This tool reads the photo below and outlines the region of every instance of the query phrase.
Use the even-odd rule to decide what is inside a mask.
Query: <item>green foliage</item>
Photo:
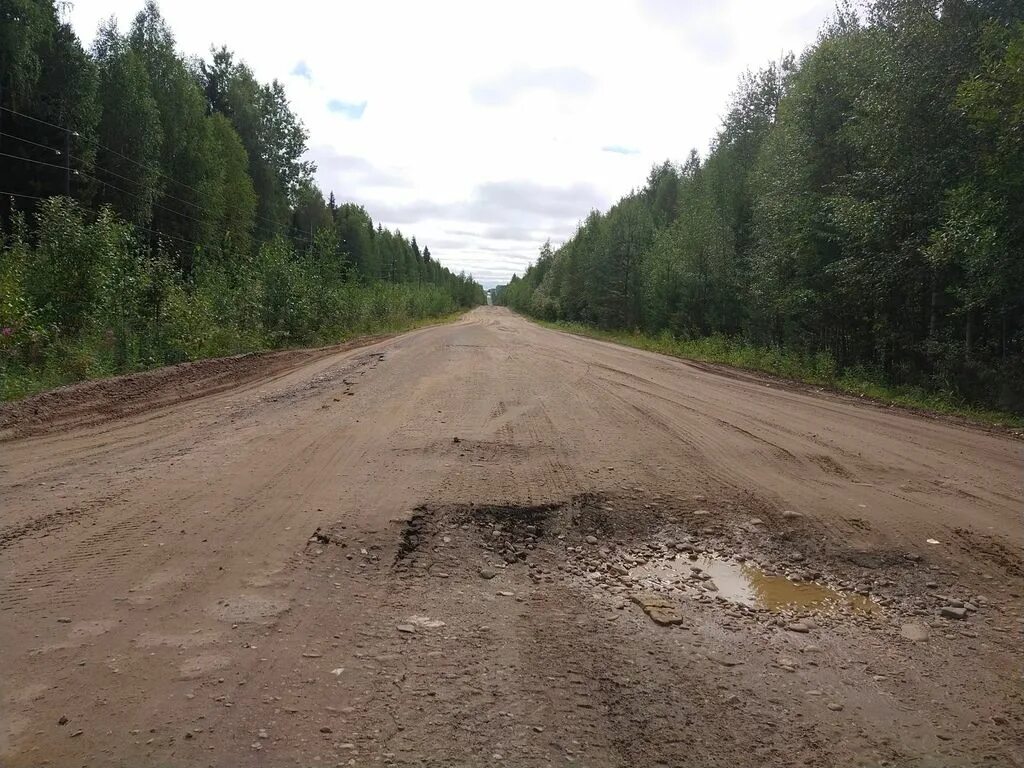
[[[263,244],[255,256],[237,254],[199,258],[189,277],[181,275],[174,252],[154,251],[108,208],[94,217],[73,201],[55,197],[40,207],[34,243],[21,216],[0,247],[0,395],[8,398],[69,381],[220,355],[286,346],[333,343],[358,334],[404,329],[420,319],[446,316],[471,304],[457,292],[439,284],[363,282],[325,257],[333,253],[334,243],[325,235],[310,252],[300,253],[283,237]]]
[[[307,134],[279,82],[263,84],[225,48],[213,52],[209,62],[187,62],[177,51],[172,33],[153,1],[149,0],[124,36],[112,21],[103,25],[89,53],[46,0],[0,2],[0,69],[2,105],[19,113],[2,111],[4,136],[0,173],[7,196],[0,200],[0,394],[8,398],[69,381],[215,355],[290,345],[332,343],[353,334],[403,328],[421,319],[446,315],[484,301],[483,289],[465,274],[452,274],[412,239],[376,226],[362,207],[325,200],[312,181],[314,165],[305,160]]]
[[[652,169],[644,188],[627,196],[606,213],[592,212],[570,239],[555,251],[544,250],[536,263],[497,294],[497,300],[540,318],[682,338],[692,354],[785,374],[794,359],[793,375],[814,380],[817,359],[832,361],[831,382],[871,380],[894,392],[939,393],[939,400],[1024,412],[1024,49],[1024,5],[998,0],[930,1],[876,0],[863,4],[864,20],[844,6],[800,59],[791,56],[742,77],[705,161],[692,152],[683,167],[665,163]]]

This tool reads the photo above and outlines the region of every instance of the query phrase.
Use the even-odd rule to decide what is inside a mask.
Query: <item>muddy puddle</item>
[[[872,613],[878,606],[867,597],[842,592],[813,581],[793,581],[783,576],[771,575],[750,564],[706,556],[694,561],[684,558],[652,561],[631,570],[631,575],[651,584],[687,589],[700,589],[716,594],[728,601],[750,607],[773,611],[784,610],[800,610],[827,612],[843,609]]]

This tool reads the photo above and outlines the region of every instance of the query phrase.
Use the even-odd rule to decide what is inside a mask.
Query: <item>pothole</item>
[[[704,554],[695,560],[677,557],[667,560],[653,560],[630,569],[630,576],[642,584],[658,587],[711,592],[727,602],[768,611],[811,611],[819,613],[830,613],[845,609],[868,613],[877,610],[878,606],[868,597],[844,592],[814,581],[795,581],[787,577],[769,574],[748,562],[739,562]]]

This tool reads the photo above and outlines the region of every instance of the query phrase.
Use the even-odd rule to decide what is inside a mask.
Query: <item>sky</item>
[[[391,0],[300,0],[266,5],[248,0],[164,0],[160,6],[183,54],[202,56],[213,46],[226,45],[264,81],[280,80],[309,132],[308,157],[318,164],[317,180],[326,195],[364,205],[375,221],[413,236],[449,269],[471,273],[487,288],[523,271],[547,238],[556,246],[568,238],[592,208],[603,210],[644,182],[652,164],[683,161],[692,147],[705,155],[741,73],[813,43],[819,26],[834,10],[834,0],[517,0],[510,2]],[[67,15],[83,42],[90,45],[101,21],[115,15],[124,31],[143,0],[75,0]]]

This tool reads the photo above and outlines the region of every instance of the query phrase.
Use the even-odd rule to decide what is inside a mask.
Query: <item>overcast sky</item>
[[[691,146],[705,153],[739,75],[791,50],[801,52],[834,7],[834,0],[609,0],[600,2],[568,0],[358,2],[295,0],[265,5],[251,0],[164,0],[160,6],[184,54],[205,55],[211,45],[227,44],[263,80],[280,79],[310,133],[309,146],[323,193],[363,204],[374,219],[415,237],[449,268],[471,272],[486,286],[505,281],[533,260],[542,241],[563,242],[592,208],[604,209],[644,181],[652,163],[683,160]],[[69,18],[88,46],[101,20],[114,14],[125,30],[143,0],[75,0]]]

